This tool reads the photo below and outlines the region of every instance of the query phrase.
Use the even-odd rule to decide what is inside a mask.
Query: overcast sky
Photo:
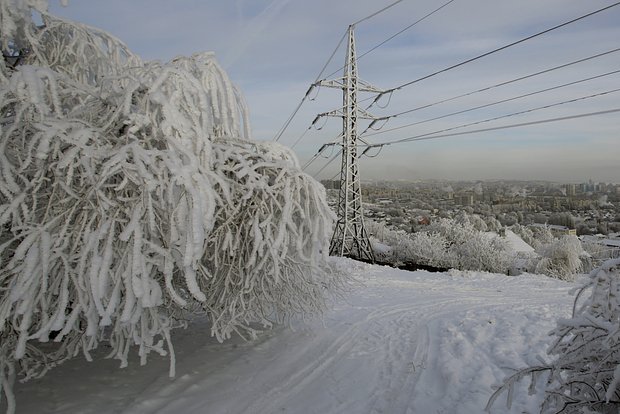
[[[213,51],[245,96],[250,109],[254,139],[271,140],[316,78],[349,25],[390,4],[394,0],[228,0],[71,0],[66,8],[51,0],[51,13],[107,30],[125,42],[134,52],[146,59],[165,60],[202,51]],[[376,158],[361,158],[361,179],[542,179],[567,182],[597,181],[620,182],[620,112],[588,118],[386,146]],[[359,77],[382,89],[394,87],[614,3],[601,0],[454,0],[450,5],[358,60]],[[620,5],[591,17],[395,92],[392,97],[369,109],[374,115],[384,116],[422,106],[620,47]],[[620,73],[473,111],[387,132],[383,131],[556,86],[620,70],[620,51],[600,58],[393,118],[376,135],[367,134],[367,141],[377,143],[410,137],[620,88]],[[355,26],[357,51],[360,55],[441,5],[448,0],[405,0],[382,13]],[[457,132],[548,119],[620,108],[620,91],[614,93],[453,131]],[[291,145],[307,130],[316,114],[340,107],[342,99],[338,91],[321,88],[314,101],[306,102],[279,142]],[[303,164],[324,144],[337,138],[342,121],[333,117],[318,123],[322,130],[310,129],[295,148]],[[342,68],[345,49],[340,47],[323,76]],[[340,165],[337,159],[317,176],[321,179],[335,176]],[[321,157],[306,170],[314,176],[330,159]]]

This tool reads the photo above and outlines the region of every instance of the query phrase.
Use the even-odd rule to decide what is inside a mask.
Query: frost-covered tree
[[[614,258],[616,254],[617,256],[616,249],[608,247],[601,243],[598,243],[594,238],[589,240],[581,240],[584,251],[592,258],[592,262],[598,266],[607,259]]]
[[[202,312],[211,322],[211,333],[222,341],[235,332],[252,336],[255,322],[267,326],[294,316],[322,311],[326,292],[341,280],[326,265],[333,215],[325,200],[324,187],[302,172],[294,155],[282,146],[250,141],[247,111],[240,95],[210,52],[178,58],[166,63],[143,62],[120,41],[102,31],[49,16],[44,0],[0,0],[0,33],[3,56],[0,67],[0,379],[9,413],[15,410],[11,387],[17,376],[24,380],[43,375],[52,367],[82,352],[87,359],[103,341],[111,347],[110,357],[118,358],[125,367],[130,349],[136,348],[143,364],[150,352],[171,355],[170,375],[174,375],[174,356],[170,333],[191,312]],[[42,24],[35,23],[32,14],[39,13]]]
[[[466,226],[471,226],[475,229],[479,231],[487,231],[488,229],[487,223],[480,216],[476,214],[468,214],[462,210],[454,219],[457,223],[462,224]]]
[[[535,242],[533,246],[538,249],[538,246],[542,246],[548,244],[553,243],[556,239],[548,226],[534,226],[536,227],[530,227],[531,231],[532,229],[533,237],[538,241],[539,245],[538,243],[537,247]]]
[[[548,351],[553,360],[547,363],[522,369],[507,378],[502,386],[493,394],[487,406],[487,411],[502,393],[507,392],[509,406],[515,385],[524,378],[531,377],[530,391],[534,392],[540,384],[539,377],[546,376],[545,398],[541,408],[541,413],[620,413],[620,259],[613,259],[606,262],[599,268],[590,273],[589,278],[577,292],[571,318],[558,320],[557,326],[550,334],[555,338]]]
[[[562,213],[557,213],[553,214],[549,217],[548,222],[550,224],[565,226],[571,228],[575,228],[575,219],[570,212],[564,212]]]
[[[484,218],[484,220],[487,226],[487,231],[497,232],[497,233],[501,230],[502,226],[500,222],[493,216],[489,215]]]

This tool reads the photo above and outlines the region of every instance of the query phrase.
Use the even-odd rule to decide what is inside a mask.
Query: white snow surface
[[[143,367],[135,357],[127,368],[119,369],[117,361],[98,358],[88,363],[80,356],[55,369],[43,378],[15,386],[18,413],[295,413],[482,413],[493,389],[511,370],[535,363],[538,355],[544,358],[551,339],[548,335],[558,317],[570,317],[572,298],[568,291],[576,284],[537,275],[507,276],[487,273],[452,271],[445,273],[411,272],[360,263],[346,259],[334,259],[334,264],[354,276],[350,292],[334,301],[322,320],[306,321],[264,332],[248,343],[238,337],[220,344],[209,336],[210,327],[200,320],[191,321],[188,329],[175,331],[173,337],[176,354],[176,378],[168,378],[167,357],[154,357]],[[536,413],[543,394],[528,396],[529,381],[515,392],[512,408],[508,409],[503,395],[492,409],[492,413]]]
[[[516,252],[529,253],[534,253],[535,249],[526,242],[519,236],[512,231],[506,228],[506,235],[505,239],[508,243],[511,248]]]

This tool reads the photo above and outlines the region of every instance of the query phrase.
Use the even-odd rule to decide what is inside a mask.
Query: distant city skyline
[[[338,2],[290,0],[183,1],[143,0],[121,1],[72,0],[64,8],[56,1],[50,2],[51,13],[104,29],[125,42],[133,51],[145,59],[165,60],[202,51],[213,51],[246,98],[249,107],[254,139],[271,140],[298,104],[350,24],[394,2],[342,0]],[[620,133],[620,112],[607,115],[387,146],[374,158],[361,158],[361,179],[519,179],[570,182],[596,181],[620,182]],[[433,15],[359,59],[359,77],[379,87],[392,88],[609,5],[614,2],[566,0],[499,2],[487,0],[455,0]],[[498,121],[455,130],[464,131],[607,110],[619,107],[618,88],[620,61],[620,53],[614,53],[463,98],[425,108],[392,119],[379,131],[372,131],[366,140],[376,143],[416,136],[517,112],[602,93],[598,96]],[[395,92],[390,101],[386,98],[368,110],[381,117],[430,104],[617,48],[620,35],[620,10],[619,6]],[[378,15],[356,25],[358,57],[438,7],[445,2],[404,0]],[[321,88],[315,100],[305,103],[279,142],[292,146],[310,125],[316,114],[338,108],[342,101],[338,91]],[[320,131],[310,129],[294,148],[303,164],[313,156],[322,144],[337,139],[341,122],[333,118],[319,121]],[[336,154],[328,151],[306,170],[318,179],[331,179],[337,172],[340,162],[336,158],[326,169],[322,167]],[[344,47],[339,48],[324,73],[337,77],[344,60]],[[532,95],[452,116],[445,115],[528,94]],[[564,87],[560,85],[597,76],[601,77]],[[417,125],[388,132],[382,131],[413,123]],[[533,94],[543,89],[556,87],[548,92]]]

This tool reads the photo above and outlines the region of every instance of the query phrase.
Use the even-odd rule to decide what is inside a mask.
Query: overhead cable
[[[289,116],[284,124],[278,131],[273,139],[276,142],[280,140],[282,136],[312,91],[314,89],[315,85],[321,77],[329,64],[342,44],[347,34],[346,30],[332,53],[316,78],[314,83],[310,85],[304,96],[290,116]]]
[[[296,148],[295,147],[307,133],[311,128],[311,127],[308,128],[304,130],[304,131],[290,147],[292,149]]]
[[[302,167],[302,171],[304,171],[322,154],[325,149],[329,148],[332,146],[337,144],[337,142],[336,141],[324,144],[323,144],[320,148],[310,160]],[[341,137],[340,135],[337,139],[338,139],[342,138]]]
[[[439,116],[419,121],[396,127],[367,134],[365,134],[366,137],[373,136],[425,123],[458,115],[480,109],[489,107],[535,95],[551,91],[593,80],[619,73],[620,73],[620,69],[601,74],[551,87],[520,95],[485,104],[462,110]],[[407,113],[413,112],[414,110],[405,111],[395,115],[380,118],[379,120],[385,120]],[[368,131],[375,122],[374,120],[364,132]]]
[[[411,137],[369,145],[369,147],[375,147],[385,145],[411,141],[426,137],[472,126],[520,115],[567,104],[606,95],[620,91],[620,88],[610,90],[598,93],[550,104],[508,114],[456,126],[428,133],[418,135]]]
[[[338,43],[338,44],[317,76],[315,80],[311,85],[293,112],[287,119],[282,127],[278,131],[273,139],[275,142],[279,141],[286,130],[303,105],[314,88],[321,78],[324,72],[331,61],[342,44],[347,34],[346,30]],[[371,18],[385,11],[404,0],[398,0],[376,12],[357,21],[352,25],[358,24]]]
[[[336,153],[321,169],[314,174],[315,177],[318,177],[318,175],[337,159],[341,154],[342,153],[342,149]]]
[[[408,82],[402,84],[396,87],[387,90],[377,95],[375,102],[384,94],[398,90],[448,71],[488,56],[532,39],[584,19],[610,9],[613,7],[620,5],[620,1],[610,5],[570,20],[521,39],[497,48],[461,62]]]
[[[357,21],[353,23],[352,24],[352,25],[356,25],[362,22],[370,19],[394,6],[403,1],[404,0],[398,0],[381,9]]]
[[[567,67],[611,54],[620,51],[620,48],[616,48],[593,55],[546,69],[506,81],[505,81],[473,91],[417,107],[399,114],[408,113],[438,105],[486,91],[520,81]],[[360,100],[357,102],[363,102],[377,98],[372,96]],[[377,101],[376,99],[372,104],[367,107],[366,110],[370,109]],[[393,91],[390,94],[390,100],[392,95]],[[386,106],[378,106],[382,108]]]
[[[367,147],[367,150],[374,147],[382,147],[398,143],[420,141],[437,139],[486,132],[528,126],[550,123],[582,118],[603,115],[620,112],[620,108],[612,108],[614,109],[572,115],[546,119],[499,126],[460,132],[428,136],[411,137],[406,139],[408,141],[401,140],[392,142],[388,142],[380,144],[374,144]]]
[[[426,19],[439,11],[450,4],[456,0],[450,0],[445,3],[412,23],[386,39],[381,42],[357,57],[355,61],[359,61],[362,58],[393,39]],[[337,73],[345,67],[341,66],[340,68],[331,73],[325,77],[325,79],[329,78]],[[358,20],[354,25],[360,22],[362,22]],[[391,4],[393,5],[397,3]]]
[[[415,108],[392,115],[389,117],[394,117],[434,106],[452,101],[503,86],[540,75],[544,74],[567,67],[611,54],[620,51],[620,48],[617,48],[593,55],[563,64],[546,69],[506,81],[505,81],[489,86],[456,96],[420,106]],[[385,116],[380,119],[386,118]]]

